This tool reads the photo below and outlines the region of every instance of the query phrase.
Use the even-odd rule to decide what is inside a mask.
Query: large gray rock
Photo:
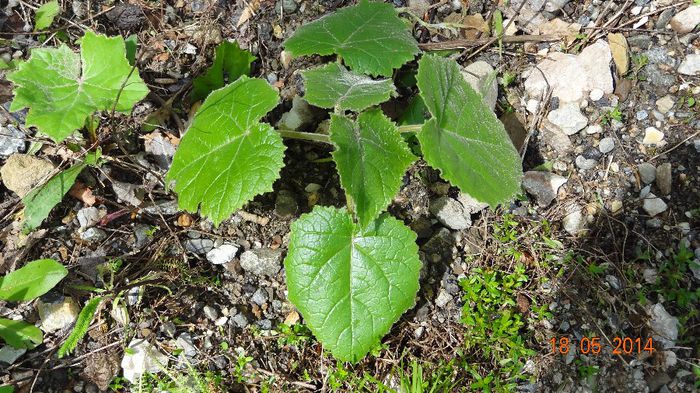
[[[49,161],[38,158],[30,155],[18,154],[12,154],[6,161],[2,168],[0,168],[0,177],[7,188],[21,197],[25,196],[36,186],[47,180],[54,170],[54,165]]]
[[[670,22],[671,28],[680,34],[684,34],[689,33],[700,23],[700,6],[689,5],[691,6],[673,16]]]
[[[568,181],[567,179],[561,176],[549,172],[539,171],[529,171],[524,174],[522,182],[523,189],[531,195],[534,196],[539,206],[544,207],[548,206],[556,199],[559,188]]]
[[[443,196],[431,202],[429,210],[441,224],[450,229],[457,230],[465,229],[471,227],[471,213],[465,210],[463,205],[455,199],[445,196]]]
[[[643,199],[643,209],[652,217],[657,215],[667,210],[668,206],[663,200],[652,193],[650,193]]]
[[[656,169],[653,164],[647,163],[643,163],[638,165],[637,169],[639,173],[641,179],[644,184],[650,184],[655,181],[656,175]]]
[[[651,318],[649,322],[651,329],[660,336],[669,340],[674,341],[678,338],[678,327],[679,323],[678,319],[670,315],[665,309],[662,304],[658,303],[650,307],[648,312]]]
[[[240,264],[243,269],[244,270],[258,276],[275,276],[281,268],[281,249],[273,250],[269,248],[263,248],[261,249],[250,250],[243,253],[240,258]]]
[[[462,70],[462,74],[466,80],[474,90],[481,94],[485,103],[492,111],[495,109],[498,95],[498,85],[495,71],[491,65],[484,61],[477,61],[470,64]]]
[[[7,126],[0,126],[0,157],[6,157],[16,153],[24,152],[26,144],[25,138],[26,138],[24,133],[9,123]]]
[[[239,246],[235,244],[227,243],[213,249],[206,254],[206,257],[209,262],[216,265],[224,264],[232,261],[235,257],[239,249]]]
[[[524,84],[525,90],[530,97],[538,98],[542,97],[549,87],[553,88],[552,96],[558,98],[562,102],[579,102],[585,99],[592,90],[596,89],[601,90],[605,94],[610,94],[614,91],[612,75],[610,68],[610,63],[612,59],[612,53],[607,42],[600,40],[587,47],[578,55],[574,55],[557,52],[551,53],[535,67],[527,71],[524,75],[527,79]]]
[[[686,57],[680,65],[677,71],[681,74],[691,76],[700,75],[700,54],[690,54],[686,56]]]

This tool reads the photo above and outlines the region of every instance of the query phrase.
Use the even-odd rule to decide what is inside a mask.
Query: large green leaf
[[[419,61],[418,86],[426,106],[433,117],[425,123],[418,136],[425,159],[430,165],[440,170],[444,178],[477,200],[487,203],[493,207],[510,199],[520,190],[520,181],[522,174],[520,158],[503,125],[483,102],[481,96],[471,88],[462,75],[457,64],[452,60],[428,54]]]
[[[246,50],[241,49],[236,41],[232,42],[225,41],[218,45],[215,51],[215,60],[205,74],[194,79],[191,97],[193,101],[203,100],[211,92],[224,86],[227,82],[231,83],[241,76],[250,74],[252,62],[256,60],[256,57]]]
[[[100,156],[100,152],[87,154],[85,160],[58,174],[50,179],[47,183],[40,187],[35,189],[25,196],[22,201],[25,206],[24,213],[25,219],[24,226],[25,230],[30,231],[40,226],[43,221],[49,214],[53,208],[62,200],[64,195],[70,190],[80,172],[88,165],[95,165]]]
[[[0,299],[11,301],[26,301],[34,299],[46,293],[65,277],[68,273],[65,267],[61,264],[51,259],[42,259],[30,262],[21,268],[12,272],[5,276],[0,278]]]
[[[361,0],[357,6],[344,8],[301,27],[285,42],[285,49],[295,56],[316,54],[325,55],[337,54],[342,57],[344,62],[356,72],[374,75],[391,76],[394,69],[413,59],[419,51],[417,44],[406,24],[398,16],[392,5],[384,3]]]
[[[279,172],[283,165],[284,146],[280,135],[268,124],[260,123],[260,119],[278,104],[278,96],[275,90],[264,80],[241,76],[237,81],[211,93],[198,111],[189,129],[181,141],[167,176],[168,181],[174,181],[180,208],[194,212],[201,206],[201,214],[208,217],[217,225],[258,194],[271,191],[273,183],[279,176]]]
[[[74,327],[69,336],[61,346],[58,351],[58,357],[61,358],[73,351],[79,342],[80,342],[87,332],[90,325],[103,299],[102,297],[96,297],[91,299],[90,299],[80,312],[77,319]]]
[[[390,79],[377,80],[367,76],[350,71],[338,63],[330,63],[324,66],[308,70],[303,72],[306,91],[304,98],[311,104],[324,108],[335,108],[340,111],[351,110],[359,112],[369,107],[387,101],[391,96],[396,94],[396,89]]]
[[[42,132],[58,142],[62,141],[76,130],[82,128],[87,117],[97,110],[111,110],[119,97],[115,110],[129,112],[133,106],[148,94],[148,89],[139,76],[138,71],[132,69],[125,57],[125,46],[123,38],[119,36],[110,38],[87,31],[81,42],[81,55],[74,53],[65,45],[55,48],[39,48],[32,50],[30,59],[19,65],[18,70],[8,75],[8,79],[16,84],[15,97],[11,106],[11,111],[17,111],[28,106],[29,112],[26,118],[26,126],[35,126]]]
[[[43,334],[40,329],[23,321],[18,321],[0,318],[0,336],[6,343],[15,348],[25,348],[30,349],[35,347],[43,342]]]
[[[415,158],[402,138],[396,126],[380,110],[374,109],[360,114],[356,122],[344,116],[332,115],[330,129],[331,139],[337,148],[332,154],[339,173],[342,186],[353,200],[360,224],[364,227],[373,221],[387,206],[399,190],[404,173]]]
[[[289,249],[285,262],[289,299],[299,310],[310,328],[327,349],[337,358],[344,361],[356,362],[375,346],[404,312],[415,304],[415,296],[419,287],[419,274],[421,266],[415,234],[402,223],[388,215],[383,215],[363,231],[354,224],[351,216],[346,210],[329,207],[316,207],[311,213],[303,215],[292,225]]]

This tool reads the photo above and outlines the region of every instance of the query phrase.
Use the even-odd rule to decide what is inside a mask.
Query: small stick
[[[431,51],[434,50],[457,49],[466,49],[468,48],[492,43],[496,41],[492,38],[484,38],[480,39],[459,39],[441,42],[419,44],[419,47],[423,50]],[[564,37],[557,35],[520,35],[516,36],[503,36],[502,39],[503,43],[514,43],[537,42],[550,42],[562,40]]]

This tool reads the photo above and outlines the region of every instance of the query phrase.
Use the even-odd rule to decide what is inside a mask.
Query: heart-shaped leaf
[[[32,349],[43,342],[43,334],[40,329],[23,321],[18,321],[0,318],[0,337],[8,344],[13,347],[18,349],[23,348]]]
[[[181,208],[195,213],[200,206],[202,215],[208,217],[217,225],[258,194],[270,191],[283,165],[284,146],[280,135],[269,124],[259,122],[261,118],[278,104],[278,93],[264,80],[241,76],[237,81],[211,93],[201,106],[187,132],[181,141],[167,176],[167,181],[175,181],[174,189],[178,194],[178,203]]]
[[[292,226],[289,250],[285,262],[289,299],[298,308],[309,327],[323,345],[342,361],[356,362],[372,349],[404,312],[415,304],[415,298],[419,285],[419,274],[421,266],[415,234],[401,222],[387,215],[382,216],[363,230],[354,224],[351,216],[346,210],[329,207],[316,207],[311,213],[301,216]]]
[[[249,75],[251,70],[251,63],[257,59],[249,51],[241,49],[236,41],[232,42],[224,41],[218,45],[215,51],[215,57],[214,61],[205,74],[194,79],[191,97],[193,101],[203,100],[209,93],[224,86],[227,82],[231,83],[238,79],[241,75]]]
[[[62,141],[76,130],[83,127],[88,116],[99,110],[112,110],[117,99],[116,111],[129,112],[134,105],[148,94],[148,89],[139,76],[138,71],[132,69],[125,57],[125,46],[123,38],[119,36],[110,38],[87,31],[81,42],[81,55],[74,53],[65,45],[55,48],[39,48],[32,50],[30,59],[19,65],[18,70],[8,75],[7,79],[15,83],[15,96],[10,109],[15,112],[28,106],[29,110],[26,119],[26,126],[34,126],[57,142]]]
[[[415,158],[402,138],[396,126],[379,110],[375,109],[360,114],[355,122],[344,116],[332,115],[330,129],[331,139],[337,148],[332,154],[339,173],[342,186],[353,200],[360,224],[364,227],[374,220],[387,206],[399,190],[404,173]]]
[[[377,80],[367,76],[350,71],[338,63],[331,63],[327,65],[302,72],[305,80],[306,93],[304,97],[308,102],[319,107],[331,109],[335,108],[340,111],[349,110],[359,112],[369,107],[387,101],[391,96],[396,94],[396,89],[390,79]]]
[[[418,136],[425,159],[430,165],[440,170],[444,178],[479,201],[487,203],[493,207],[509,200],[519,191],[522,172],[520,157],[512,143],[503,125],[483,102],[482,97],[470,87],[462,75],[456,62],[448,59],[428,54],[419,61],[418,86],[425,105],[433,116],[422,128]]]
[[[285,48],[294,56],[317,54],[322,55],[336,54],[342,57],[345,63],[354,71],[365,74],[391,76],[394,69],[413,59],[419,51],[417,44],[406,24],[399,18],[394,7],[386,3],[361,0],[358,5],[341,9],[334,13],[302,26],[285,43]]]
[[[10,273],[3,277],[0,277],[0,299],[11,301],[26,301],[34,299],[46,293],[51,289],[66,276],[68,272],[63,265],[51,259],[42,259],[30,262],[21,268]]]

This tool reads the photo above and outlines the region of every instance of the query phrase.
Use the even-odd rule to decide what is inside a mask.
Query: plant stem
[[[278,132],[285,138],[302,140],[332,144],[329,136],[324,134],[311,133],[295,131],[287,129],[278,129]]]
[[[401,133],[418,133],[421,129],[423,125],[419,124],[420,125],[409,125],[399,126],[398,128]]]

